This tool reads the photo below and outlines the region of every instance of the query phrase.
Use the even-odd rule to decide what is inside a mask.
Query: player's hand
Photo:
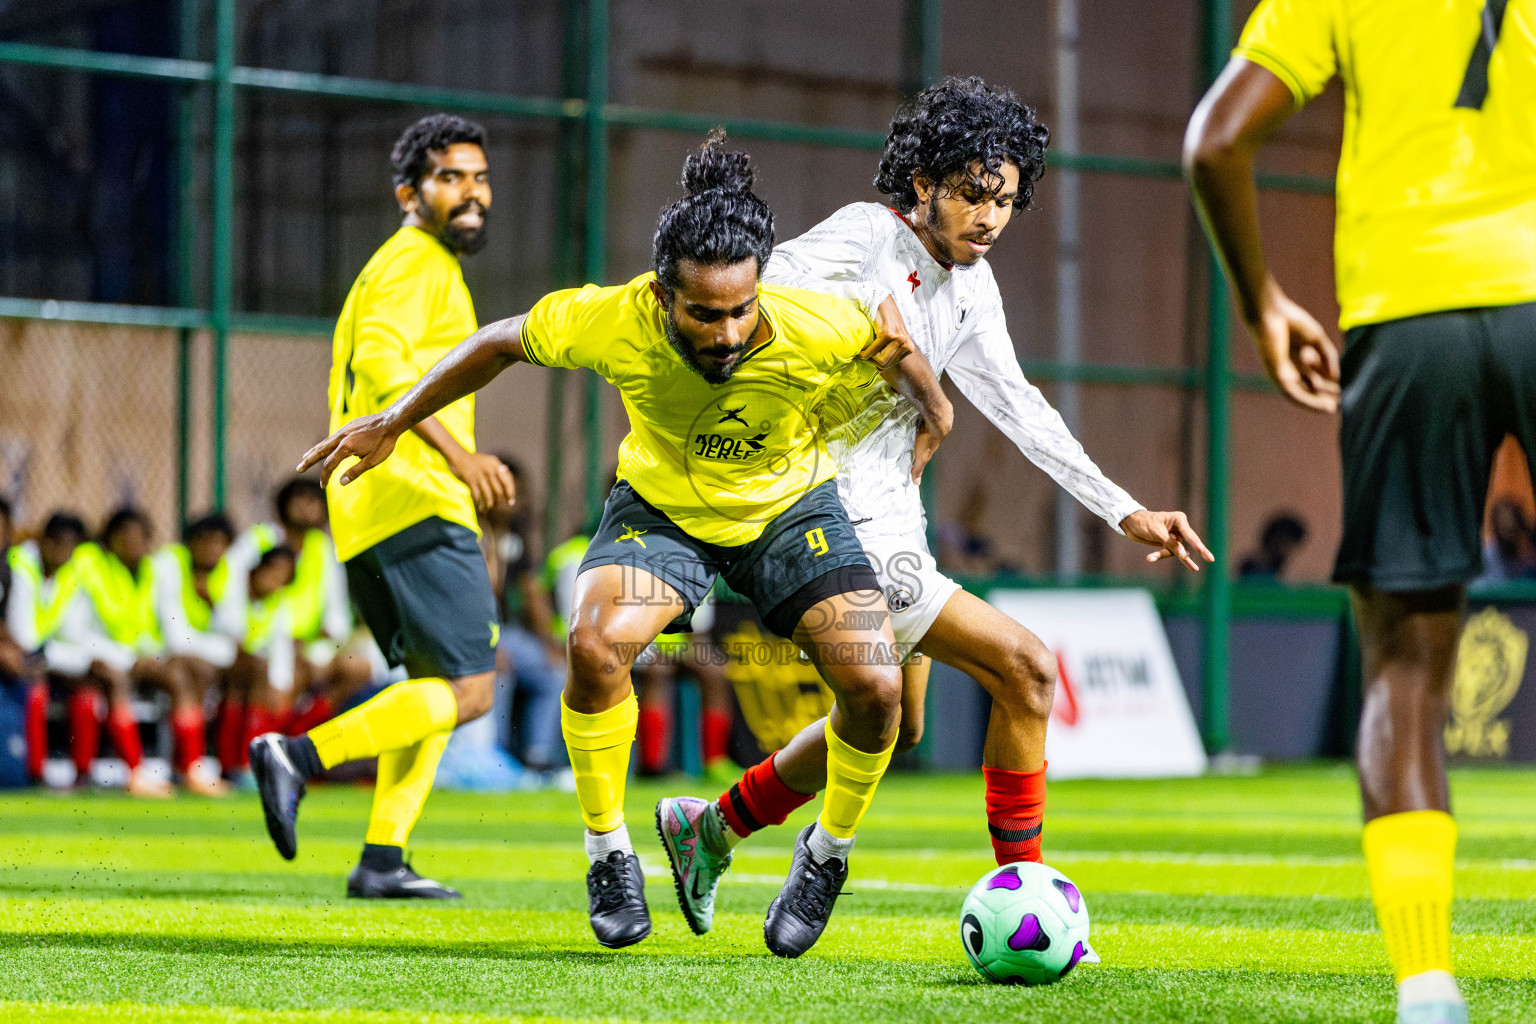
[[[1326,413],[1337,412],[1340,394],[1340,365],[1338,349],[1317,320],[1291,299],[1271,280],[1268,285],[1257,322],[1248,325],[1257,339],[1260,356],[1267,374],[1289,399],[1305,408]]]
[[[500,458],[490,454],[467,452],[450,462],[450,470],[469,488],[477,510],[484,513],[502,504],[513,505],[516,499],[514,481],[511,471]]]
[[[923,471],[938,447],[950,431],[953,421],[952,407],[949,407],[949,420],[936,424],[931,422],[927,416],[920,420],[914,444],[912,466],[912,481],[920,484]]]
[[[400,432],[389,420],[386,412],[355,418],[308,451],[297,467],[297,472],[303,473],[316,465],[321,465],[321,485],[328,484],[331,476],[345,459],[356,457],[360,460],[348,468],[340,477],[340,484],[347,485],[369,470],[383,462],[393,451]]]
[[[1126,536],[1136,541],[1159,549],[1146,556],[1149,563],[1155,563],[1169,557],[1176,558],[1192,571],[1200,571],[1199,566],[1192,556],[1192,552],[1198,554],[1208,563],[1214,562],[1214,556],[1191,526],[1184,512],[1156,512],[1143,509],[1133,513],[1121,521],[1120,526]]]
[[[875,327],[876,335],[873,341],[860,352],[859,358],[872,361],[880,371],[885,371],[916,351],[916,346],[892,296],[886,296],[871,318]]]

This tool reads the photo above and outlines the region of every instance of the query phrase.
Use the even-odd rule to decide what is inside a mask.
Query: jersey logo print
[[[911,284],[913,294],[917,290],[921,283],[917,273],[914,269],[908,276],[906,280]]]
[[[746,406],[743,406],[733,409],[721,407],[723,415],[717,422],[721,424],[733,421],[739,423],[743,426],[748,426],[747,422],[739,415],[745,410]]]
[[[627,540],[634,540],[641,548],[646,548],[646,544],[641,538],[642,535],[648,533],[648,530],[637,530],[621,522],[625,532],[616,538],[615,543],[620,543]]]

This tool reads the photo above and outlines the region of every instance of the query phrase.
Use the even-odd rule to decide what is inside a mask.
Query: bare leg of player
[[[1444,758],[1444,731],[1449,708],[1466,593],[1459,586],[1431,592],[1385,593],[1357,586],[1351,592],[1361,640],[1365,688],[1356,754],[1365,821],[1364,850],[1373,899],[1399,987],[1399,1005],[1438,1006],[1451,1018],[1466,1011],[1450,969],[1450,923],[1456,828],[1452,820]]]

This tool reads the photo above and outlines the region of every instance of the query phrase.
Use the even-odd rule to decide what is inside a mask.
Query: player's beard
[[[472,200],[450,210],[438,235],[445,247],[458,256],[474,255],[483,249],[487,241],[486,230],[488,223],[488,210],[482,205]],[[477,228],[458,228],[453,223],[453,219],[473,206],[479,207],[481,218],[481,226]]]
[[[673,312],[668,310],[664,319],[664,329],[667,339],[677,353],[690,368],[707,382],[714,385],[724,384],[731,378],[740,362],[739,360],[724,366],[716,367],[706,367],[683,336],[675,321]]]

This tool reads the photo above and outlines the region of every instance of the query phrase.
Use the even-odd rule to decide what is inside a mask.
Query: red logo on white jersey
[[[917,290],[921,283],[915,270],[908,275],[907,281],[911,284],[913,293]]]
[[[1074,687],[1068,674],[1063,650],[1054,652],[1058,662],[1058,687],[1057,698],[1053,705],[1052,717],[1068,728],[1074,726],[1079,722],[1080,713]]]

